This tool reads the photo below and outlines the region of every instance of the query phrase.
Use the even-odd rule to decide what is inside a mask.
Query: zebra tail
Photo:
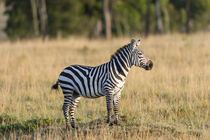
[[[53,85],[52,85],[51,89],[54,90],[58,90],[58,85],[59,85],[58,81]]]

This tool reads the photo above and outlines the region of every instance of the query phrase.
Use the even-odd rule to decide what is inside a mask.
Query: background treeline
[[[140,34],[160,33],[177,32],[193,32],[201,30],[209,30],[210,22],[210,0],[4,0],[7,9],[4,13],[8,15],[7,25],[5,31],[9,38],[27,38],[43,36],[55,37],[59,36],[64,37],[71,35],[82,35],[92,37],[97,37],[105,35],[108,39],[112,36],[116,36]]]

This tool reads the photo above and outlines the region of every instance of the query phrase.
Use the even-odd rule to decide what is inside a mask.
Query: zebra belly
[[[83,97],[88,98],[98,98],[104,96],[104,94],[100,93],[90,93],[89,92],[90,96],[88,96],[88,93],[83,93],[85,94],[79,94]]]

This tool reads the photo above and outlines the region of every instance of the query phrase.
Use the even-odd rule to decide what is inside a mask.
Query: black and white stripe
[[[141,50],[137,47],[140,43],[140,39],[139,41],[132,40],[131,43],[121,48],[111,57],[110,61],[101,65],[94,67],[85,66],[79,65],[72,65],[66,68],[61,72],[57,82],[52,88],[57,89],[59,84],[62,89],[64,95],[64,99],[63,110],[66,122],[67,129],[69,129],[69,117],[70,115],[71,125],[74,129],[75,125],[74,111],[79,100],[81,96],[88,98],[95,98],[103,96],[106,96],[107,112],[107,122],[110,123],[110,114],[112,107],[112,103],[114,106],[114,112],[115,118],[114,123],[117,124],[118,122],[118,105],[120,98],[121,91],[124,85],[126,77],[130,69],[133,65],[141,67],[147,70],[151,69],[153,65],[152,61],[147,58]]]

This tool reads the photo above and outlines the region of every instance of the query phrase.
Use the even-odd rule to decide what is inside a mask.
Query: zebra
[[[56,83],[52,87],[52,89],[58,89],[59,84],[64,95],[63,112],[65,119],[66,125],[66,129],[69,130],[70,128],[70,122],[72,128],[79,128],[75,126],[75,121],[74,112],[76,107],[81,97],[91,98],[95,98],[105,96],[106,101],[107,113],[107,122],[112,126],[111,119],[111,112],[113,108],[114,114],[114,124],[119,124],[118,117],[118,106],[122,89],[123,89],[126,78],[127,75],[133,65],[143,68],[146,70],[151,70],[153,66],[153,63],[144,53],[138,46],[140,45],[140,40],[136,41],[133,38],[130,43],[117,50],[111,57],[110,61],[106,63],[94,67],[79,65],[71,65],[65,68],[60,74]]]

